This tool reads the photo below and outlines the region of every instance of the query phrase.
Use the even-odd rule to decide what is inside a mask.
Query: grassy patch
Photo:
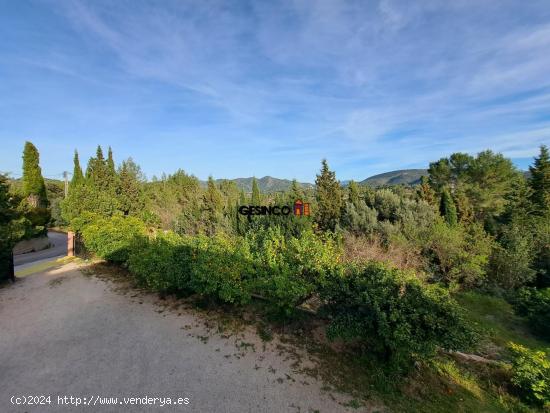
[[[482,294],[474,292],[460,293],[456,298],[466,310],[468,318],[477,324],[485,336],[489,341],[489,343],[497,347],[494,351],[499,351],[504,348],[510,341],[521,344],[529,348],[536,349],[547,348],[550,344],[534,337],[530,332],[527,323],[525,319],[516,315],[513,310],[512,306],[502,298]]]

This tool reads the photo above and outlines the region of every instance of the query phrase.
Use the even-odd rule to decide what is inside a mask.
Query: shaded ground
[[[236,332],[215,332],[195,312],[175,307],[170,310],[158,305],[156,296],[133,291],[117,292],[110,282],[82,274],[75,264],[71,263],[19,279],[14,285],[8,284],[0,289],[0,404],[2,411],[68,411],[71,407],[57,405],[57,395],[64,395],[92,399],[96,397],[152,397],[189,398],[189,404],[180,406],[80,406],[77,410],[109,412],[121,411],[258,412],[317,412],[364,411],[342,406],[346,399],[324,390],[323,383],[297,372],[295,366],[296,358],[277,350],[280,344],[276,338],[268,343],[262,342],[252,327]],[[9,399],[14,395],[52,395],[52,406],[12,406]],[[308,364],[307,355],[301,354],[301,364]]]
[[[15,255],[14,258],[14,265],[17,267],[34,262],[56,257],[65,256],[67,253],[67,234],[58,232],[48,231],[48,238],[52,246],[45,250]],[[20,268],[16,268],[17,271]]]

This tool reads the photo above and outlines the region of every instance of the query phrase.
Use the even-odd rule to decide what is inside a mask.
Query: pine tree
[[[441,197],[440,212],[449,226],[453,227],[457,225],[458,220],[456,207],[453,199],[450,193],[446,187],[442,191]]]
[[[30,205],[34,207],[40,207],[45,208],[48,206],[48,202],[45,183],[41,173],[41,169],[39,165],[39,153],[36,147],[32,143],[27,141],[25,144],[23,155],[23,191]]]
[[[73,162],[74,163],[73,172],[73,176],[71,182],[71,186],[73,186],[78,185],[84,183],[84,177],[82,169],[80,165],[78,152],[75,150]]]
[[[540,149],[540,153],[538,157],[534,159],[534,165],[529,167],[531,175],[529,180],[529,184],[532,190],[532,193],[530,198],[536,209],[541,212],[548,211],[550,208],[550,157],[548,149],[545,145],[541,145]]]
[[[321,173],[316,178],[316,187],[317,209],[315,216],[319,228],[323,230],[334,230],[339,220],[343,201],[342,196],[342,191],[340,185],[335,176],[335,172],[330,171],[327,161],[323,158]]]
[[[254,176],[252,183],[252,200],[251,200],[253,205],[260,205],[261,203],[261,195],[259,187],[256,179]]]

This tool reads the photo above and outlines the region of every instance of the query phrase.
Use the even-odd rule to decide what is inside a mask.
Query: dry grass
[[[344,260],[348,262],[354,262],[377,261],[386,262],[397,268],[405,270],[414,270],[418,272],[423,272],[425,268],[425,263],[423,258],[418,250],[414,249],[409,245],[404,246],[397,243],[392,243],[387,246],[383,244],[380,238],[375,236],[369,238],[347,234],[344,238]]]

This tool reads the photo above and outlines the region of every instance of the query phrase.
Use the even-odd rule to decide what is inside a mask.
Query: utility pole
[[[67,171],[65,171],[63,172],[64,182],[64,197],[67,198],[68,192],[68,175]]]

